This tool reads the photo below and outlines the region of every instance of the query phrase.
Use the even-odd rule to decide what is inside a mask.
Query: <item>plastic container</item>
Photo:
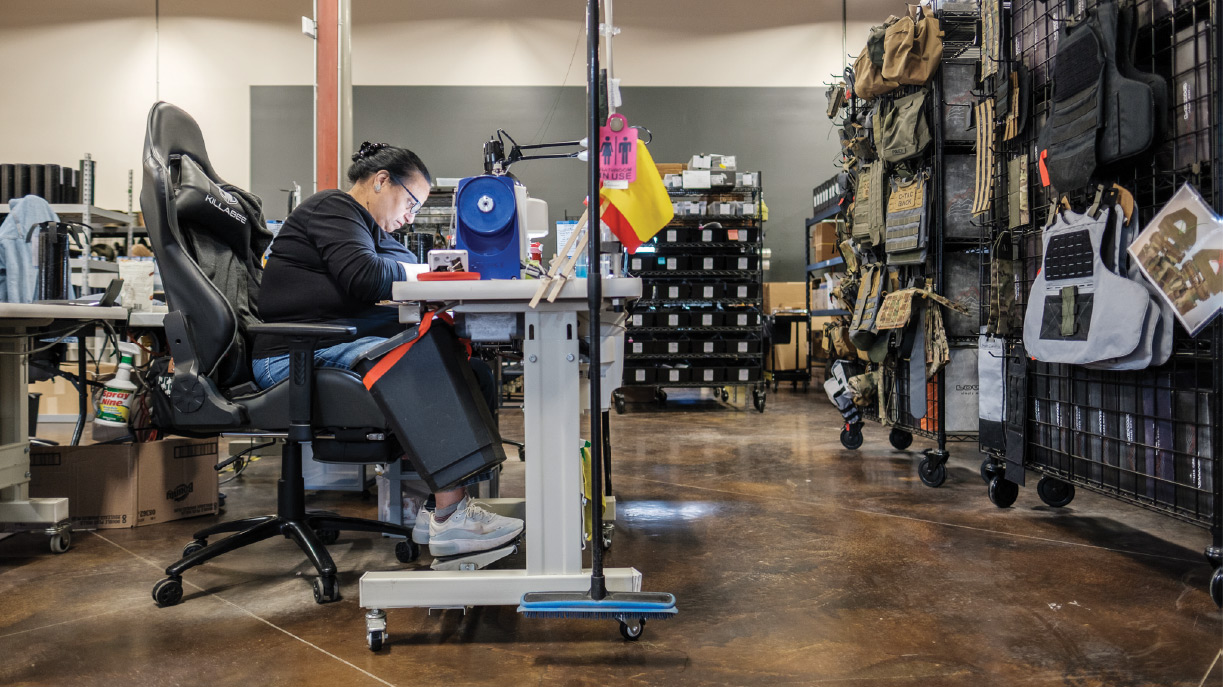
[[[98,424],[113,427],[128,427],[131,403],[138,386],[130,380],[132,362],[139,349],[134,344],[126,343],[118,343],[121,359],[114,378],[106,384],[101,401],[98,406],[94,421]]]

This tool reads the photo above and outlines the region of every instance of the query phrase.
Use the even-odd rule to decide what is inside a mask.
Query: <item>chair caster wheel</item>
[[[325,545],[330,545],[334,544],[338,541],[340,532],[335,529],[320,529],[315,531],[321,543]]]
[[[410,540],[406,539],[396,543],[395,548],[395,555],[397,560],[402,563],[410,563],[416,561],[419,557],[421,552],[419,546]]]
[[[630,622],[620,621],[620,633],[626,641],[638,641],[641,637],[644,631],[645,623],[645,619],[639,619],[634,622]]]
[[[178,604],[182,600],[183,592],[181,578],[175,577],[168,577],[156,583],[152,591],[153,598],[159,607],[166,607]]]
[[[182,552],[182,557],[185,558],[198,551],[206,547],[207,543],[206,539],[196,539],[185,546]]]
[[[319,577],[314,580],[313,588],[314,598],[318,604],[330,603],[339,600],[340,596],[338,582],[334,577]]]
[[[863,435],[860,430],[854,431],[847,429],[841,429],[840,440],[842,444],[846,449],[853,450],[860,448],[863,443],[864,439]]]

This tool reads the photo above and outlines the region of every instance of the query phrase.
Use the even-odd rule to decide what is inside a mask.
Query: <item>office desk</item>
[[[587,282],[583,279],[568,281],[555,302],[541,301],[535,310],[528,305],[539,283],[535,281],[397,282],[393,287],[393,299],[401,304],[401,322],[418,321],[418,302],[445,302],[461,313],[514,313],[523,317],[524,414],[526,454],[525,543],[526,569],[489,569],[453,572],[434,570],[366,572],[360,580],[361,605],[370,609],[460,607],[480,605],[517,605],[524,593],[536,591],[583,591],[589,588],[589,570],[582,567],[581,467],[579,457],[581,411],[578,340],[578,313],[587,311]],[[643,576],[633,568],[607,568],[605,572],[608,590],[640,591]],[[604,279],[604,300],[640,298],[641,282],[637,278]],[[501,502],[523,501],[514,499],[497,499]]]
[[[68,536],[66,522],[69,516],[68,498],[28,498],[29,462],[27,360],[24,354],[30,350],[29,340],[56,322],[68,323],[107,320],[121,321],[127,319],[127,311],[121,307],[103,307],[0,303],[0,334],[8,336],[0,341],[0,392],[0,531],[17,531],[45,529],[52,538],[52,550],[58,552],[67,550]]]

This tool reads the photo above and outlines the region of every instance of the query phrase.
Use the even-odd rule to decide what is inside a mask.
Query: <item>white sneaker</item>
[[[429,542],[430,552],[434,557],[453,556],[497,548],[511,541],[521,533],[524,527],[523,520],[501,516],[464,496],[453,514],[443,522],[438,522],[434,516],[429,518]]]
[[[430,542],[430,528],[433,518],[433,512],[422,508],[417,513],[412,532],[412,541],[419,545],[428,545]]]

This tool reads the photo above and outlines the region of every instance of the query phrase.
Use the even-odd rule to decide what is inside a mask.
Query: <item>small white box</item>
[[[682,175],[683,185],[684,189],[707,189],[711,188],[710,172],[708,169],[700,170],[690,170],[683,171]]]
[[[464,250],[429,250],[428,255],[430,272],[468,272],[468,252]]]

